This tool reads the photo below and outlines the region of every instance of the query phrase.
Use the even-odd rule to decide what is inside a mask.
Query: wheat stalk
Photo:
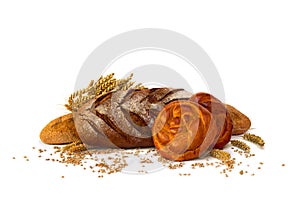
[[[237,140],[231,140],[231,144],[234,146],[239,148],[243,150],[247,153],[251,152],[250,151],[250,147],[244,142]]]
[[[225,161],[230,159],[231,157],[230,153],[227,152],[219,149],[213,149],[210,153],[211,156],[216,158],[222,161]]]
[[[264,146],[265,143],[264,140],[260,137],[253,134],[247,133],[243,135],[243,139],[244,139],[248,141],[252,142],[261,146]]]
[[[135,82],[131,81],[134,74],[130,74],[127,78],[117,80],[119,79],[114,78],[114,73],[111,73],[104,77],[102,76],[101,75],[97,81],[91,80],[87,87],[83,89],[78,90],[71,94],[68,99],[68,104],[65,104],[65,106],[68,110],[73,111],[77,111],[79,107],[89,100],[95,98],[100,95],[102,95],[112,91],[125,90],[127,90],[131,88],[136,89],[142,89],[146,88],[141,85],[143,84],[138,84],[135,86],[133,86]]]

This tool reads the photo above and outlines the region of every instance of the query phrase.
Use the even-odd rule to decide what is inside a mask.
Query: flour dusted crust
[[[106,148],[108,147],[112,148],[116,147],[123,148],[149,147],[153,146],[151,128],[157,115],[165,105],[172,101],[180,99],[188,99],[192,94],[182,89],[162,88],[152,88],[154,89],[131,90],[111,92],[100,96],[95,99],[89,101],[80,107],[77,112],[74,112],[74,118],[77,131],[79,136],[83,143],[93,146]]]

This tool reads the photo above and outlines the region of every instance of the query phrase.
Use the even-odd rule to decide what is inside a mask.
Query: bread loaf
[[[207,93],[201,92],[195,94],[188,100],[195,102],[199,104],[205,108],[210,112],[211,112],[216,122],[217,128],[218,128],[220,133],[217,141],[215,144],[214,148],[222,149],[226,144],[230,141],[233,127],[233,124],[230,116],[224,104],[218,99],[212,95]]]
[[[162,88],[151,88],[153,89],[131,90],[110,92],[95,99],[90,100],[84,104],[75,112],[73,116],[78,134],[83,143],[93,146],[106,148],[108,147],[112,148],[116,147],[123,148],[149,147],[153,146],[151,128],[157,115],[165,105],[175,100],[186,100],[190,98],[192,94],[182,89]]]
[[[162,156],[168,159],[176,161],[181,161],[194,159],[206,155],[213,147],[220,133],[219,129],[211,113],[205,108],[199,104],[191,101],[175,101],[164,107],[155,120],[152,130],[154,144]]]
[[[54,144],[52,145],[61,144],[66,144],[78,141],[80,139],[78,135],[74,124],[72,112],[68,114],[64,115],[57,118],[48,123],[42,130],[40,134],[40,137],[41,141],[47,144]]]
[[[233,126],[232,135],[239,135],[244,133],[250,129],[251,125],[251,120],[244,114],[234,107],[230,105],[226,104],[226,108],[228,112],[229,113],[233,123]]]

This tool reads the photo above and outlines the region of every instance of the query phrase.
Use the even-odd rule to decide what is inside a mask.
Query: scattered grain
[[[183,164],[185,163],[181,162],[177,164],[171,164],[171,162],[168,166],[169,169],[176,169],[181,168],[185,165]]]
[[[143,149],[133,149],[129,150],[115,149],[89,149],[88,151],[80,141],[64,146],[54,146],[52,152],[46,153],[46,149],[37,149],[39,158],[44,157],[46,161],[50,161],[64,164],[67,168],[69,165],[73,166],[82,167],[83,170],[87,170],[96,174],[98,178],[102,178],[106,175],[113,174],[121,171],[128,166],[126,160],[134,157],[139,159],[140,167],[136,172],[142,174],[147,174],[148,165],[154,164],[158,161],[161,165],[173,170],[187,169],[185,164],[189,162],[172,162],[160,156],[160,155],[155,148]],[[242,175],[248,174],[252,176],[256,175],[252,172],[242,168],[247,166],[249,170],[251,165],[238,160],[234,156],[232,159],[230,153],[223,150],[213,149],[210,155],[218,160],[213,160],[209,157],[199,160],[190,161],[189,169],[198,169],[212,167],[219,169],[220,174],[222,174],[228,178],[230,173],[237,171]],[[242,141],[238,141],[238,144],[228,149],[236,155],[244,156],[248,158],[256,155],[252,153],[249,153],[250,147],[245,146]],[[179,176],[191,176],[191,173],[179,173]],[[235,141],[233,139],[232,144],[234,145]],[[263,165],[263,162],[259,162],[260,165]],[[24,159],[28,159],[26,155]],[[258,165],[258,169],[262,169]],[[283,163],[282,166],[286,166]]]

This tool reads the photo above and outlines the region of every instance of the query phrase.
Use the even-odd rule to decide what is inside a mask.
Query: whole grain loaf
[[[153,89],[131,90],[110,92],[95,99],[90,100],[80,107],[73,115],[78,134],[83,143],[93,146],[106,148],[108,147],[112,148],[116,147],[123,148],[149,147],[153,146],[151,128],[157,115],[165,105],[175,100],[186,100],[190,98],[192,94],[182,89],[162,88],[151,88]]]

